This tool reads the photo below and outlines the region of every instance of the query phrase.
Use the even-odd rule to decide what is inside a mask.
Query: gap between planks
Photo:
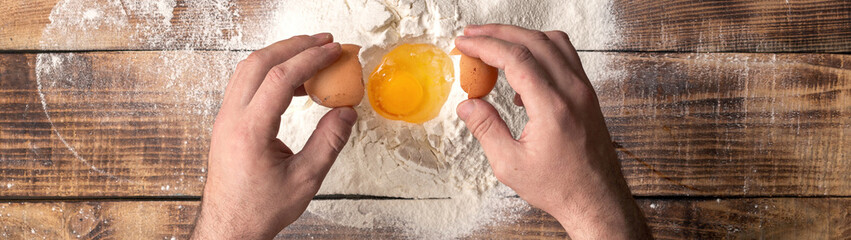
[[[192,202],[201,200],[201,196],[112,196],[108,197],[86,196],[75,197],[55,196],[33,197],[4,197],[0,197],[0,202],[10,203],[15,202],[23,203],[30,202],[54,202],[58,201],[73,202],[87,202],[91,201],[106,202],[144,202],[167,201],[183,201]],[[754,195],[750,196],[632,196],[637,200],[688,200],[693,201],[716,200],[759,199],[851,199],[851,196],[835,195],[809,196],[783,195]],[[334,200],[448,200],[452,198],[414,198],[394,197],[370,195],[350,194],[333,194],[331,195],[317,195],[312,199],[317,201]],[[516,195],[502,197],[505,198],[520,198]]]
[[[97,53],[120,52],[138,52],[142,53],[159,52],[176,52],[187,51],[210,52],[252,52],[260,49],[146,49],[142,50],[138,49],[91,49],[87,50],[0,50],[0,54],[39,54],[62,53]],[[774,52],[759,52],[737,51],[721,51],[699,52],[688,51],[644,50],[613,49],[611,50],[576,50],[576,52],[585,53],[650,53],[665,54],[669,53],[680,54],[786,54],[790,55],[799,54],[826,54],[847,55],[851,54],[851,51],[829,52],[830,53],[811,51]]]

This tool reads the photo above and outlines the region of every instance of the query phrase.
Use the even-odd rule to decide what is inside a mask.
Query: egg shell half
[[[314,77],[308,80],[304,84],[305,90],[313,101],[323,106],[331,108],[348,106],[350,107],[357,106],[363,98],[364,94],[364,89],[362,67],[358,57],[361,46],[350,44],[342,44],[342,53],[338,60],[328,67],[317,72]]]
[[[486,96],[495,86],[498,76],[498,69],[488,65],[479,59],[470,57],[465,55],[456,49],[453,49],[450,53],[450,55],[460,55],[460,59],[457,65],[458,77],[460,81],[461,88],[468,93],[468,98],[480,98]]]

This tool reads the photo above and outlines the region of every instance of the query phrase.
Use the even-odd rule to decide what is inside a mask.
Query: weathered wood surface
[[[71,1],[65,5],[56,5],[67,1],[53,0],[5,0],[0,6],[0,24],[0,50],[119,50],[136,49],[140,50],[175,49],[255,49],[267,44],[268,27],[274,25],[275,15],[287,7],[272,1],[256,0],[242,0],[200,7],[192,5],[192,1],[178,0],[171,11],[161,16],[161,12],[137,11],[130,7],[96,2]],[[611,35],[611,43],[601,46],[576,46],[581,50],[687,51],[692,52],[851,52],[851,2],[840,0],[807,0],[795,1],[761,0],[708,1],[674,0],[631,1],[616,0],[608,10],[614,15],[615,34]],[[54,6],[81,9],[55,12],[56,26],[49,27]],[[591,25],[602,19],[578,17],[576,25]],[[104,11],[87,14],[85,10],[102,6]],[[599,8],[607,8],[601,1],[597,6],[589,4],[592,12]]]
[[[608,68],[595,81],[604,114],[621,157],[626,177],[632,188],[637,194],[664,195],[848,195],[851,190],[851,140],[851,60],[847,55],[773,54],[644,54],[606,54]]]
[[[582,57],[599,94],[602,106],[621,157],[626,177],[635,194],[646,196],[848,196],[851,191],[851,140],[844,136],[851,134],[851,103],[848,90],[851,85],[850,56],[825,54],[741,54],[583,53]],[[227,52],[100,52],[96,53],[0,54],[0,179],[0,197],[69,196],[198,196],[203,185],[209,132],[230,70],[245,53]],[[342,194],[370,194],[351,192]]]
[[[75,196],[198,195],[203,186],[210,131],[230,72],[237,60],[230,61],[222,57],[245,55],[240,53],[195,52],[56,54],[38,56],[30,54],[7,54],[0,57],[0,134],[0,180],[3,185],[0,196]],[[186,67],[172,68],[176,63]]]
[[[630,186],[638,196],[675,196],[673,198],[639,200],[657,239],[851,239],[851,146],[845,136],[851,133],[851,66],[848,55],[797,54],[581,53],[597,90]],[[245,53],[231,52],[116,52],[36,54],[0,54],[0,199],[31,199],[60,197],[64,200],[0,203],[0,239],[113,239],[186,239],[199,206],[196,200],[95,200],[104,197],[152,196],[157,197],[198,196],[203,186],[209,132],[230,70]],[[129,0],[118,5],[95,1],[40,0],[0,0],[0,51],[216,49],[258,49],[269,41],[268,28],[283,6],[265,0],[209,1],[204,7],[192,6],[196,1],[178,0],[171,11],[134,11]],[[721,1],[668,0],[632,1],[614,0],[611,9],[617,34],[604,44],[576,45],[579,50],[705,52],[851,52],[851,2],[839,0],[743,0]],[[411,234],[395,228],[363,229],[342,226],[309,212],[277,237],[302,239],[405,238]],[[560,239],[566,235],[554,219],[536,208],[521,214],[519,221],[484,227],[469,237],[476,239],[513,238]],[[51,13],[62,1],[80,10]],[[745,196],[758,198],[717,199],[713,196]],[[325,204],[347,204],[340,200],[318,200]],[[813,198],[785,198],[792,196],[817,196]],[[167,20],[158,14],[173,14]],[[681,195],[709,197],[693,199]],[[590,17],[579,21],[599,21]]]
[[[657,239],[847,239],[851,234],[851,198],[756,198],[752,199],[665,200],[657,199],[639,199],[639,204],[647,216],[651,227]],[[188,239],[199,204],[195,201],[108,201],[52,202],[26,202],[0,203],[0,226],[0,237],[7,239],[78,239],[107,239]],[[278,239],[395,239],[417,237],[409,231],[390,227],[367,229],[343,226],[319,215],[307,213],[278,235]],[[517,220],[483,227],[466,238],[473,239],[509,239],[520,238],[543,239],[563,239],[566,235],[556,220],[542,211],[532,208],[519,215]],[[343,200],[317,200],[327,204],[347,204]],[[407,201],[403,200],[362,200],[367,201]]]
[[[616,0],[613,6],[620,32],[620,40],[613,45],[613,49],[643,51],[732,52],[849,52],[851,47],[851,2],[842,0],[807,0],[803,1],[761,0],[709,1],[679,0],[642,1]]]

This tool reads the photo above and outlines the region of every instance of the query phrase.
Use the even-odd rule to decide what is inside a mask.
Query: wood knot
[[[74,211],[68,220],[68,228],[72,237],[81,238],[86,236],[90,234],[97,226],[101,222],[99,219],[99,207],[97,206],[82,204]]]

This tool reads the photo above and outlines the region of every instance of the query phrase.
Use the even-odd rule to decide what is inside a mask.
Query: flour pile
[[[287,0],[252,7],[253,13],[244,15],[239,5],[222,0],[157,0],[140,2],[112,0],[97,1],[61,0],[50,14],[51,23],[44,30],[40,45],[50,49],[81,45],[94,41],[126,43],[129,49],[182,49],[177,53],[160,53],[161,68],[149,73],[165,78],[163,88],[179,87],[188,72],[205,71],[209,74],[197,74],[200,82],[210,82],[210,86],[199,86],[191,101],[201,103],[193,111],[203,116],[204,125],[212,122],[219,95],[205,94],[211,87],[222,91],[228,76],[218,67],[232,64],[244,57],[244,53],[222,53],[218,59],[203,58],[213,64],[199,69],[196,57],[180,58],[179,54],[199,54],[192,49],[207,48],[231,50],[254,49],[296,35],[330,31],[339,42],[363,45],[360,57],[365,69],[364,80],[375,67],[383,54],[401,43],[430,43],[448,51],[453,47],[453,40],[467,24],[504,23],[545,30],[562,30],[568,33],[577,49],[602,49],[618,39],[609,1],[583,0],[566,2],[559,0],[527,1],[415,0],[339,0],[317,1]],[[411,198],[420,200],[354,200],[312,201],[308,212],[340,225],[361,228],[397,228],[412,238],[446,239],[466,236],[486,226],[513,220],[529,208],[521,199],[511,197],[514,193],[495,179],[480,147],[455,114],[455,107],[467,97],[455,80],[447,101],[436,118],[421,125],[386,120],[375,113],[365,99],[356,109],[360,116],[349,142],[323,184],[319,194],[349,194]],[[329,109],[313,104],[308,98],[296,98],[283,117],[280,138],[295,151],[300,150],[318,120]],[[522,109],[512,104],[513,92],[501,74],[499,82],[488,98],[505,118],[515,136],[520,133],[527,119]],[[40,84],[56,82],[62,75],[62,64],[73,64],[68,61],[51,62],[58,57],[39,53],[36,69]],[[605,66],[605,59],[592,59],[597,64],[585,64],[591,78],[601,71],[592,68]],[[130,32],[108,36],[113,39],[93,39],[106,34],[85,34],[85,32]],[[49,100],[51,86],[44,85]],[[162,189],[178,189],[179,183]]]
[[[421,125],[386,120],[373,111],[366,98],[356,109],[361,117],[354,129],[349,143],[343,151],[320,189],[320,194],[359,194],[413,198],[430,198],[443,200],[413,201],[330,201],[311,203],[308,211],[339,224],[355,227],[400,227],[411,230],[413,236],[439,239],[460,237],[471,233],[483,225],[512,220],[510,212],[524,212],[528,207],[522,200],[505,198],[514,193],[495,179],[481,148],[455,113],[455,107],[467,97],[455,80],[447,101],[436,118]],[[280,29],[278,39],[300,34],[324,31],[334,33],[338,41],[362,45],[364,50],[360,56],[365,66],[364,80],[389,50],[401,43],[431,43],[447,51],[452,50],[454,38],[461,34],[465,25],[495,22],[519,25],[537,29],[558,29],[573,33],[572,38],[577,46],[603,44],[615,34],[606,6],[583,1],[567,4],[560,1],[538,1],[533,4],[522,1],[453,1],[445,0],[419,1],[399,0],[380,3],[373,1],[325,1],[321,3],[286,0],[283,4],[289,9],[301,9],[305,11],[283,11],[277,17],[277,23],[285,23]],[[303,99],[292,103],[290,111],[284,114],[279,137],[296,150],[302,148],[315,123],[328,110]],[[501,80],[487,99],[503,116],[515,136],[519,135],[527,119],[523,110],[512,103],[513,91],[501,75]],[[585,25],[575,23],[586,18],[601,22]]]

